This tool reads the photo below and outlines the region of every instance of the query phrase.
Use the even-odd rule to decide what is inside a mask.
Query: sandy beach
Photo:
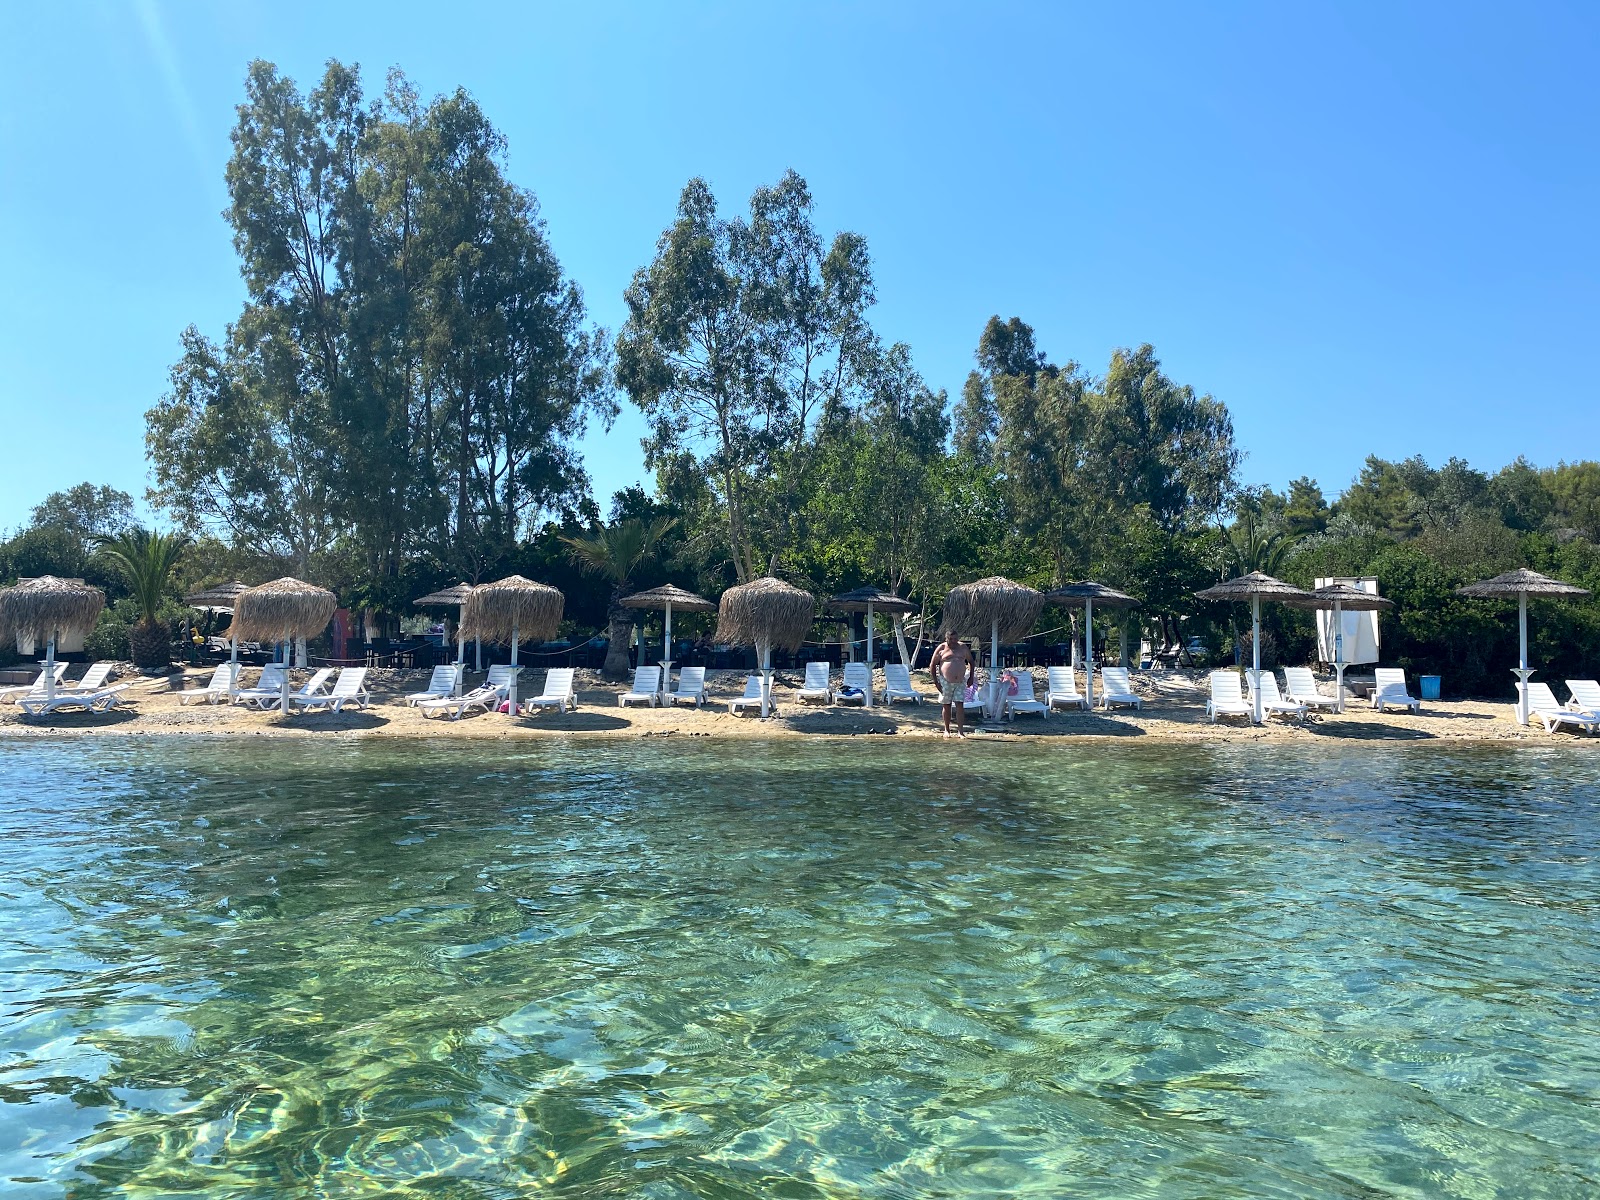
[[[0,737],[125,735],[302,737],[337,734],[367,737],[502,739],[551,737],[700,737],[756,739],[810,736],[899,736],[941,740],[940,713],[924,674],[916,679],[927,701],[864,710],[860,707],[804,705],[793,700],[798,672],[777,673],[777,716],[768,719],[728,713],[727,701],[742,691],[745,671],[708,672],[709,703],[704,707],[620,707],[616,697],[627,688],[603,681],[594,671],[577,672],[578,710],[561,715],[550,711],[514,719],[502,714],[475,713],[458,720],[425,717],[402,698],[426,685],[427,671],[375,670],[367,676],[372,706],[343,713],[297,712],[287,717],[242,706],[179,703],[180,690],[203,686],[211,673],[208,667],[155,678],[124,674],[118,682],[133,682],[120,707],[104,714],[73,712],[31,717],[14,704],[0,704]],[[1058,710],[1047,718],[1020,716],[998,730],[969,724],[970,741],[1137,737],[1166,741],[1336,739],[1395,742],[1437,740],[1577,746],[1600,745],[1600,737],[1516,725],[1510,703],[1466,700],[1425,702],[1421,714],[1373,711],[1364,701],[1350,700],[1343,715],[1323,712],[1301,722],[1274,719],[1257,729],[1236,718],[1212,724],[1205,717],[1204,672],[1165,671],[1136,674],[1135,685],[1145,702],[1142,712],[1122,707],[1111,713]],[[536,694],[543,672],[530,671],[521,691]],[[294,672],[296,685],[310,672]]]

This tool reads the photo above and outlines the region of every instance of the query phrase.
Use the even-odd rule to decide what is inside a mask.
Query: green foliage
[[[109,562],[123,575],[144,621],[154,623],[168,597],[175,570],[191,541],[188,536],[178,533],[162,533],[137,527],[115,536],[101,536],[96,542],[98,555]]]

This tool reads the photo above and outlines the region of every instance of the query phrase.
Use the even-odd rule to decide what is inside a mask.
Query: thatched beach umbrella
[[[553,637],[558,630],[564,611],[564,596],[558,589],[514,574],[498,581],[473,587],[462,611],[462,627],[465,632],[488,641],[510,644],[512,673],[508,695],[508,714],[514,717],[517,713],[517,673],[519,640],[524,637],[540,641]]]
[[[1336,683],[1336,712],[1344,713],[1344,694],[1343,677],[1346,666],[1343,653],[1343,612],[1376,611],[1393,607],[1393,601],[1342,583],[1337,583],[1318,588],[1309,593],[1314,602],[1313,607],[1333,610]]]
[[[1527,603],[1530,596],[1548,598],[1578,598],[1590,596],[1589,590],[1554,579],[1528,569],[1519,569],[1490,579],[1458,588],[1457,593],[1466,597],[1484,599],[1507,599],[1516,596],[1519,604],[1519,666],[1512,671],[1518,676],[1517,720],[1521,724],[1528,724],[1527,680],[1534,671],[1528,667],[1527,640]]]
[[[621,598],[618,602],[624,608],[639,610],[664,610],[664,653],[659,687],[662,695],[670,691],[671,661],[671,621],[674,607],[684,611],[707,612],[717,611],[717,605],[701,596],[670,584],[666,584]],[[641,635],[641,665],[643,662],[643,644]]]
[[[1078,581],[1053,590],[1046,594],[1046,600],[1053,603],[1072,605],[1082,604],[1085,610],[1084,629],[1084,665],[1086,680],[1086,699],[1091,711],[1094,703],[1094,680],[1092,630],[1094,606],[1098,603],[1104,607],[1125,609],[1138,606],[1139,602],[1130,595],[1095,581]]]
[[[944,608],[944,627],[962,637],[982,638],[986,632],[991,642],[989,700],[986,704],[986,713],[991,721],[1000,717],[999,648],[1001,641],[1012,642],[1026,635],[1035,625],[1044,602],[1043,593],[1001,577],[990,577],[972,583],[956,586],[949,591]]]
[[[248,585],[240,581],[230,581],[209,586],[186,597],[185,602],[188,606],[212,613],[221,612],[233,613],[239,595],[248,589]],[[230,622],[230,661],[232,668],[230,679],[230,704],[237,697],[238,641],[235,623]]]
[[[1263,599],[1303,608],[1316,607],[1309,592],[1257,571],[1194,593],[1197,598],[1216,601],[1250,602],[1252,607],[1252,683],[1253,723],[1260,724],[1264,721],[1260,684],[1260,604]]]
[[[454,586],[436,591],[413,601],[416,606],[452,607],[463,608],[472,589],[471,585],[462,582]],[[461,694],[462,680],[465,665],[464,646],[466,636],[464,624],[458,611],[457,633],[458,649],[456,678],[454,693],[457,697]]]
[[[720,598],[717,640],[735,645],[753,645],[757,650],[762,672],[762,717],[768,716],[771,710],[771,656],[773,648],[795,651],[802,645],[813,621],[815,602],[813,595],[769,576],[728,589]]]
[[[337,599],[333,592],[290,576],[241,591],[236,599],[232,629],[235,639],[269,642],[313,638],[325,630],[337,607]],[[287,715],[290,710],[288,673],[286,668],[283,678],[279,712]]]
[[[866,613],[866,662],[870,671],[874,662],[874,643],[873,620],[876,609],[892,614],[897,623],[905,613],[916,611],[917,606],[894,593],[872,586],[864,586],[831,598],[825,605],[831,610],[844,613],[861,612]],[[865,702],[868,708],[873,706],[872,690],[868,687]],[[852,633],[850,661],[854,661],[854,644]]]
[[[0,591],[0,630],[7,636],[35,642],[46,641],[44,672],[45,695],[51,700],[55,694],[55,651],[57,638],[62,635],[86,635],[92,631],[105,603],[104,593],[80,579],[64,579],[51,576],[21,579],[15,586]]]

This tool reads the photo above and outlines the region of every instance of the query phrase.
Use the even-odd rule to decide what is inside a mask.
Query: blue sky
[[[0,411],[10,443],[0,465],[0,529],[16,526],[46,493],[87,479],[143,492],[142,414],[161,393],[186,323],[217,337],[244,295],[222,210],[228,137],[248,60],[263,56],[308,86],[329,57],[360,64],[374,92],[389,65],[401,66],[426,96],[464,85],[509,138],[509,175],[538,194],[556,253],[584,289],[594,318],[615,331],[630,273],[647,260],[687,178],[702,174],[728,208],[793,166],[812,184],[821,227],[864,233],[875,257],[882,336],[909,343],[926,378],[957,393],[988,315],[1023,316],[1052,357],[1102,368],[1114,346],[1153,342],[1171,375],[1228,403],[1251,481],[1276,485],[1308,473],[1336,494],[1368,455],[1462,457],[1490,470],[1522,453],[1539,465],[1600,455],[1600,408],[1591,367],[1600,323],[1600,144],[1592,85],[1600,6],[1439,4],[523,4],[65,2],[7,6],[0,18]],[[612,435],[586,440],[586,459],[601,497],[641,477],[638,419],[627,408]]]

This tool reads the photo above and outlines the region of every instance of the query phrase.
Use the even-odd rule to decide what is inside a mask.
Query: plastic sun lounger
[[[707,702],[705,687],[705,666],[681,667],[676,690],[667,695],[668,706],[687,701],[698,707]]]
[[[1008,695],[1004,698],[1007,714],[1013,718],[1018,714],[1036,714],[1043,718],[1048,716],[1050,709],[1049,705],[1036,699],[1034,688],[1034,679],[1031,671],[1021,670],[1014,673],[1018,686],[1018,693],[1014,696]]]
[[[106,688],[116,664],[112,662],[98,662],[91,665],[80,680],[73,682],[65,682],[59,685],[62,689],[73,692],[96,692]]]
[[[544,690],[539,696],[526,699],[522,703],[525,710],[555,708],[561,712],[577,709],[574,682],[574,668],[548,668]]]
[[[0,700],[15,702],[24,697],[31,699],[45,696],[44,680],[45,672],[42,668],[32,683],[0,691]],[[55,664],[54,677],[56,685],[60,686],[68,668],[69,663],[62,662]]]
[[[1102,692],[1100,698],[1101,708],[1108,710],[1117,706],[1131,706],[1137,710],[1142,710],[1143,700],[1133,690],[1130,673],[1126,668],[1104,667],[1101,672]]]
[[[434,667],[429,683],[424,690],[406,695],[405,701],[408,706],[413,706],[427,700],[445,699],[453,696],[456,684],[458,667],[448,664]]]
[[[835,700],[830,678],[831,672],[828,662],[812,661],[805,664],[803,685],[795,694],[797,701],[819,701],[827,706],[833,704]]]
[[[318,695],[335,673],[334,668],[319,668],[301,688],[290,691],[289,698],[291,706],[301,701]],[[282,672],[279,676],[280,682],[278,687],[268,691],[259,687],[251,690],[248,702],[252,702],[264,712],[281,705],[282,691]],[[242,690],[239,694],[241,701],[247,696]]]
[[[1553,732],[1562,725],[1571,725],[1583,731],[1594,731],[1600,728],[1600,715],[1560,707],[1549,685],[1542,682],[1528,682],[1527,687],[1529,718],[1538,718],[1544,725],[1547,732]]]
[[[1077,690],[1074,667],[1068,666],[1056,666],[1047,668],[1047,703],[1049,707],[1064,706],[1075,706],[1081,709],[1089,708],[1087,698]]]
[[[846,695],[836,692],[833,699],[836,704],[865,705],[873,684],[871,669],[866,663],[845,663],[843,670],[843,688],[854,688],[859,695]]]
[[[897,701],[907,701],[919,705],[925,698],[923,694],[916,691],[912,685],[909,668],[904,664],[886,664],[884,668],[885,684],[882,694],[884,704],[889,705]]]
[[[1213,724],[1221,716],[1242,716],[1253,722],[1253,707],[1244,700],[1241,679],[1236,672],[1228,670],[1211,671],[1209,679],[1210,695],[1206,708],[1207,717]]]
[[[1565,681],[1571,697],[1568,708],[1574,711],[1584,712],[1596,716],[1600,716],[1600,683],[1595,680],[1569,680]]]
[[[477,708],[487,712],[503,703],[507,697],[506,691],[499,687],[487,684],[460,696],[421,701],[416,706],[425,718],[448,713],[452,720],[459,719],[468,709]]]
[[[1337,698],[1323,695],[1318,689],[1310,667],[1284,667],[1285,698],[1306,706],[1336,708],[1339,702]]]
[[[745,691],[742,695],[729,701],[729,713],[736,715],[745,709],[753,707],[759,711],[762,700],[762,677],[758,675],[749,675],[746,679]],[[775,702],[772,706],[775,712],[776,708]]]
[[[1388,706],[1401,707],[1420,712],[1421,701],[1408,693],[1404,670],[1391,668],[1375,668],[1375,684],[1370,704],[1381,713]]]
[[[281,695],[281,689],[284,676],[284,668],[274,663],[263,667],[255,688],[240,688],[235,695],[235,703],[248,705],[263,697],[271,697],[275,702]]]
[[[130,688],[132,684],[120,684],[93,692],[67,693],[48,699],[41,695],[37,697],[25,697],[19,702],[24,711],[32,715],[49,715],[68,707],[81,707],[90,712],[104,712],[119,705],[119,695]]]
[[[213,705],[228,697],[238,670],[238,665],[231,662],[226,662],[216,667],[207,685],[201,688],[184,690],[178,693],[180,707],[191,702],[207,701]]]
[[[496,664],[489,667],[485,685],[497,687],[504,691],[508,690],[513,678],[519,677],[524,668],[520,666],[514,668],[507,664]]]
[[[1260,676],[1262,711],[1264,717],[1274,715],[1302,720],[1308,715],[1309,709],[1305,704],[1284,699],[1279,691],[1276,678],[1270,671],[1263,671]]]
[[[632,702],[643,702],[654,708],[658,704],[661,675],[661,666],[640,666],[635,669],[631,690],[618,695],[619,706],[625,706]]]
[[[336,713],[341,713],[348,704],[364,709],[370,704],[370,697],[364,683],[369,668],[363,667],[347,667],[341,669],[333,688],[329,692],[290,696],[292,704],[304,708],[324,708]]]

